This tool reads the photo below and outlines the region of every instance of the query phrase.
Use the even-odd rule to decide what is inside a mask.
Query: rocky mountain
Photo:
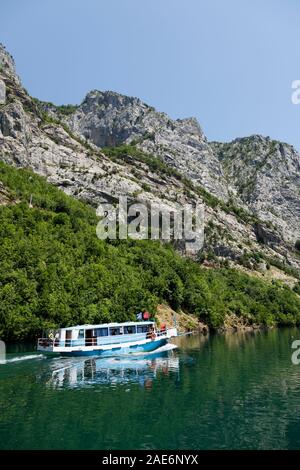
[[[173,120],[137,99],[128,97],[112,92],[91,91],[82,103],[67,116],[62,116],[54,107],[47,109],[66,123],[72,131],[82,136],[99,147],[114,146],[134,143],[142,150],[153,155],[161,157],[166,164],[178,170],[196,184],[202,186],[212,194],[224,201],[232,200],[237,206],[242,206],[263,220],[268,221],[279,227],[283,237],[292,242],[300,237],[300,156],[291,145],[255,135],[247,138],[237,139],[229,143],[209,143],[195,118]]]
[[[95,206],[104,201],[117,201],[118,195],[127,195],[134,201],[142,201],[170,209],[179,204],[202,202],[205,206],[205,247],[199,257],[207,263],[227,262],[250,269],[265,270],[267,265],[276,266],[292,276],[298,275],[295,270],[300,268],[300,258],[294,247],[295,241],[299,237],[299,155],[291,146],[257,136],[237,140],[229,144],[213,143],[208,142],[196,120],[192,118],[181,120],[171,120],[166,114],[158,112],[138,99],[124,96],[111,92],[91,91],[79,106],[56,106],[50,103],[43,103],[29,96],[16,74],[13,60],[2,45],[0,51],[0,94],[3,98],[0,107],[0,157],[4,162],[20,167],[28,167],[71,195],[86,201]]]
[[[91,91],[86,97],[82,103],[65,121],[74,132],[78,133],[99,147],[116,146],[124,143],[128,144],[135,143],[145,152],[161,157],[165,163],[175,168],[184,174],[194,182],[202,184],[213,194],[223,199],[227,197],[226,184],[220,162],[213,152],[197,120],[193,118],[179,120],[172,120],[164,113],[158,112],[153,108],[143,103],[138,99],[125,96],[112,92]]]
[[[221,163],[231,197],[250,210],[264,221],[269,221],[278,228],[284,238],[293,242],[300,237],[300,155],[291,145],[273,140],[268,137],[256,135],[250,137],[237,139],[230,143],[210,143],[211,147]]]

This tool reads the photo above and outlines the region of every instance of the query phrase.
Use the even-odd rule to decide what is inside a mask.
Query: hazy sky
[[[0,40],[14,56],[24,85],[32,96],[58,104],[79,103],[90,89],[111,90],[138,97],[159,110],[167,112],[173,118],[196,116],[209,139],[226,141],[238,137],[256,133],[270,136],[293,144],[300,150],[300,106],[291,103],[291,82],[300,78],[300,0],[34,0],[0,0]]]

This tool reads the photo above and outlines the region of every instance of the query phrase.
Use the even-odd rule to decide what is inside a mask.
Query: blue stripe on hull
[[[157,349],[161,347],[167,343],[167,338],[153,341],[140,345],[135,345],[128,347],[114,347],[108,350],[77,351],[69,352],[61,352],[60,354],[64,356],[104,356],[102,357],[121,355],[140,352],[149,352]]]

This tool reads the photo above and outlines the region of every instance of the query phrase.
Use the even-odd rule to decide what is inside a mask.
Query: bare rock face
[[[259,136],[239,139],[227,144],[208,142],[199,124],[195,118],[172,120],[166,114],[158,112],[138,99],[125,96],[112,92],[91,91],[83,102],[65,121],[71,129],[99,147],[113,146],[134,143],[144,151],[161,158],[170,166],[181,172],[195,184],[203,187],[212,194],[225,201],[232,199],[237,206],[242,206],[263,220],[279,228],[284,238],[294,243],[300,236],[300,206],[299,202],[300,186],[300,156],[292,146]]]
[[[4,80],[0,80],[0,105],[3,104],[5,104],[6,100],[6,87],[4,82],[2,81]]]
[[[6,101],[0,105],[0,157],[4,162],[20,167],[30,168],[70,195],[85,201],[94,206],[104,202],[117,202],[119,195],[127,195],[130,200],[144,202],[170,211],[178,205],[201,203],[205,204],[205,242],[204,251],[220,261],[238,265],[244,258],[251,267],[259,259],[273,259],[295,268],[300,268],[300,260],[294,249],[295,238],[299,238],[299,155],[291,146],[256,136],[245,139],[238,139],[230,144],[208,143],[196,119],[171,120],[166,114],[158,112],[138,99],[124,96],[111,92],[91,91],[81,105],[60,107],[32,99],[22,86],[15,72],[13,58],[0,46],[0,90],[4,90]],[[162,172],[160,168],[138,159],[134,152],[118,160],[102,152],[101,147],[120,145],[124,143],[134,145],[155,158],[162,159],[169,168],[176,168],[176,172]]]
[[[147,152],[160,157],[169,165],[181,172],[195,183],[203,186],[213,194],[222,199],[227,199],[227,186],[220,163],[212,151],[196,119],[192,118],[179,120],[172,120],[164,113],[160,113],[137,98],[132,98],[108,91],[109,92],[92,91],[86,97],[82,103],[72,115],[64,120],[72,130],[81,135],[99,147],[114,146],[122,144],[136,143],[138,147]]]
[[[21,83],[19,78],[16,73],[15,68],[15,63],[13,58],[6,50],[4,45],[0,43],[0,72],[4,73],[8,76],[12,76],[16,82],[20,85]]]
[[[268,221],[278,228],[284,238],[294,242],[300,238],[300,155],[292,146],[266,137],[255,135],[247,138],[237,139],[229,143],[215,143],[211,146],[221,162],[233,197],[263,220]]]

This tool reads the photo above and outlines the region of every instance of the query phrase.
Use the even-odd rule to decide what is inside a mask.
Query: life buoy
[[[155,340],[156,339],[156,335],[153,331],[151,334],[151,340]]]

